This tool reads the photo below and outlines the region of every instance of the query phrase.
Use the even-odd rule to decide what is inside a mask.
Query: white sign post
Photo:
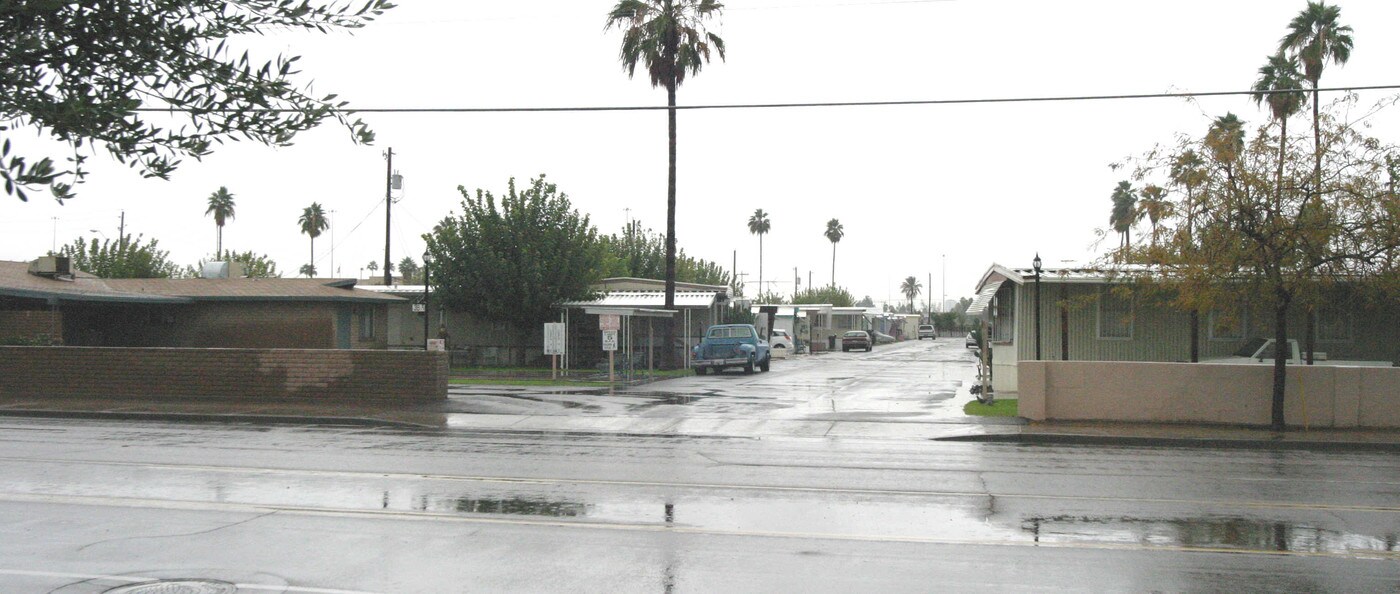
[[[618,330],[604,330],[602,333],[602,349],[608,352],[609,360],[609,384],[613,383],[614,379],[614,356],[618,346]]]
[[[566,350],[565,327],[565,323],[544,323],[544,354],[551,356],[551,377],[557,380],[558,356],[565,354]]]

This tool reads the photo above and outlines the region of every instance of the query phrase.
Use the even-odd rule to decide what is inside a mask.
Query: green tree
[[[413,284],[421,282],[420,273],[421,269],[417,262],[410,257],[406,256],[398,264],[397,269],[402,277],[402,282],[406,284]]]
[[[446,216],[425,239],[433,264],[433,290],[447,306],[487,320],[509,321],[522,329],[531,329],[541,322],[555,318],[554,305],[560,301],[584,299],[593,295],[590,286],[599,280],[604,249],[588,217],[575,210],[567,196],[541,175],[523,190],[518,190],[514,179],[509,180],[507,192],[499,198],[479,188],[474,196],[461,185],[463,213]]]
[[[922,285],[915,276],[910,276],[905,278],[900,285],[900,291],[909,301],[909,313],[915,313],[913,302],[921,293]]]
[[[872,298],[868,295],[867,295],[855,303],[855,306],[866,307],[874,307],[874,302]]]
[[[1136,205],[1137,195],[1131,183],[1125,180],[1118,183],[1111,196],[1113,205],[1109,222],[1113,229],[1119,234],[1120,240],[1119,249],[1127,249],[1131,243],[1129,237],[1133,222],[1138,218]]]
[[[601,273],[603,277],[626,277],[656,279],[663,278],[665,271],[665,240],[651,230],[643,227],[640,221],[634,219],[626,225],[621,234],[604,236],[600,240],[604,248],[604,257]],[[690,257],[681,248],[677,253],[675,274],[677,282],[682,282],[715,285],[731,285],[731,274],[716,263]]]
[[[115,241],[104,239],[100,242],[95,238],[88,240],[79,237],[70,244],[61,247],[56,255],[69,257],[71,268],[105,278],[170,278],[180,275],[180,267],[169,260],[168,252],[158,249],[158,240],[152,239],[142,246],[140,235],[133,240],[128,235]]]
[[[202,158],[217,144],[243,138],[275,146],[290,145],[295,135],[331,117],[348,127],[356,142],[370,143],[374,137],[361,120],[350,121],[333,94],[318,98],[294,84],[296,56],[281,56],[260,66],[245,53],[240,56],[229,49],[228,41],[290,28],[323,31],[358,28],[393,6],[384,0],[368,0],[353,7],[338,2],[251,0],[169,2],[164,0],[107,0],[99,2],[28,1],[0,3],[0,140],[4,140],[0,168],[7,192],[27,201],[27,191],[47,187],[58,201],[73,197],[73,185],[84,179],[86,154],[99,147],[120,162],[139,168],[144,176],[166,179],[185,157]],[[67,168],[56,166],[54,158],[12,154],[12,140],[22,128],[31,128],[72,149]],[[171,114],[148,117],[137,109],[171,109]]]
[[[222,185],[218,190],[211,194],[207,200],[208,207],[205,215],[213,215],[217,227],[216,241],[216,249],[215,254],[223,253],[222,242],[222,230],[227,220],[234,218],[235,207],[234,202],[234,196]]]
[[[371,272],[371,277],[375,276],[375,273],[379,270],[379,266],[376,260],[372,260],[364,267]]]
[[[1212,125],[1203,138],[1186,138],[1163,163],[1149,163],[1144,172],[1169,169],[1188,151],[1211,153],[1220,166],[1205,169],[1199,188],[1199,220],[1193,233],[1165,233],[1163,242],[1131,253],[1124,262],[1158,264],[1146,273],[1129,268],[1120,271],[1128,278],[1163,287],[1184,310],[1217,309],[1227,311],[1249,303],[1268,309],[1276,344],[1287,344],[1289,312],[1299,305],[1306,306],[1326,298],[1327,291],[1345,286],[1362,294],[1379,289],[1393,292],[1400,283],[1395,260],[1385,256],[1400,247],[1399,207],[1388,195],[1385,156],[1396,149],[1340,124],[1324,132],[1333,149],[1324,152],[1324,172],[1331,185],[1322,189],[1337,197],[1320,206],[1310,193],[1287,190],[1307,186],[1312,168],[1306,157],[1279,150],[1265,128],[1252,138],[1236,144],[1229,125]],[[1283,429],[1289,348],[1278,348],[1276,353],[1271,401],[1271,427]],[[1288,159],[1280,169],[1278,160]]]
[[[855,305],[854,297],[844,288],[832,286],[817,288],[809,288],[799,291],[792,300],[792,304],[828,304],[838,307],[851,307]]]
[[[838,219],[833,218],[827,222],[827,226],[824,235],[832,244],[833,255],[832,258],[832,264],[831,283],[834,288],[835,284],[836,245],[844,236],[844,228]]]
[[[755,210],[748,221],[748,228],[751,234],[756,234],[759,239],[759,252],[760,260],[759,264],[758,291],[760,295],[764,293],[763,276],[763,235],[767,234],[771,229],[771,224],[767,213],[760,208]]]
[[[314,265],[310,264],[305,264],[300,267],[298,275],[305,276],[312,279],[316,274],[316,269]]]
[[[306,207],[298,220],[300,227],[301,233],[308,235],[310,243],[309,277],[315,275],[314,239],[330,226],[321,205],[317,202],[313,202],[310,206]],[[303,272],[309,271],[304,268]]]
[[[724,5],[715,0],[620,0],[608,13],[606,29],[618,28],[624,32],[619,58],[630,77],[634,76],[638,64],[644,65],[653,87],[664,87],[667,92],[668,118],[668,171],[666,249],[666,286],[665,309],[672,309],[674,305],[676,248],[675,227],[676,213],[677,145],[676,92],[687,76],[697,75],[705,64],[710,61],[712,51],[724,59],[725,47],[722,39],[707,30],[706,20],[720,16]]]

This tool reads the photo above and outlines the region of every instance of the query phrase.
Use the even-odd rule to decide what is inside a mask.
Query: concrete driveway
[[[679,378],[627,389],[455,386],[449,391],[453,411],[479,414],[738,419],[753,421],[790,420],[827,421],[945,422],[967,419],[962,412],[975,371],[975,359],[958,338],[945,338],[935,341],[910,341],[877,347],[873,352],[834,352],[774,360],[770,371],[747,374],[740,371]]]

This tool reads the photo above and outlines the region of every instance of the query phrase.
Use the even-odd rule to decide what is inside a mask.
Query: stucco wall
[[[1033,420],[1177,422],[1268,425],[1272,388],[1272,367],[1268,365],[1229,365],[1143,362],[1092,362],[1024,361],[1019,363],[1019,414]],[[1400,428],[1400,368],[1321,366],[1289,366],[1285,397],[1285,419],[1290,426]]]
[[[296,349],[200,349],[93,347],[0,347],[0,397],[68,397],[110,399],[180,399],[185,400],[332,399],[417,401],[446,399],[448,372],[446,352],[364,350]]]

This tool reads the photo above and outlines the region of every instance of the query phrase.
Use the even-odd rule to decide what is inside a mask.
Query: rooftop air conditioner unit
[[[216,262],[205,262],[201,271],[201,278],[209,279],[226,278],[240,278],[245,276],[245,270],[243,264],[239,262],[229,261],[220,261]]]
[[[71,261],[69,257],[61,256],[43,256],[31,262],[28,267],[28,272],[35,275],[48,277],[71,276]]]

